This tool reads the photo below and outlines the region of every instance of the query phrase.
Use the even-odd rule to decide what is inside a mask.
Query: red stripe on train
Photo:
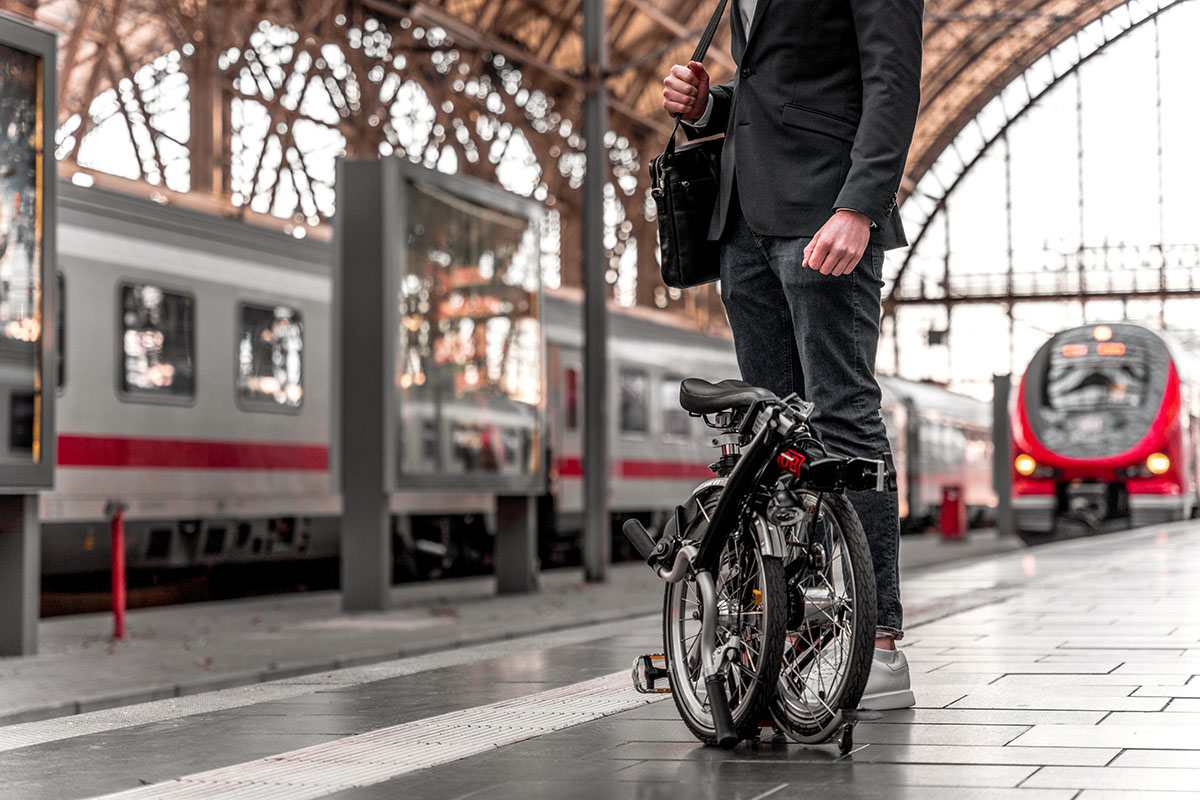
[[[58,437],[58,466],[66,468],[116,468],[219,469],[254,471],[328,471],[328,448],[323,445],[302,445],[255,442],[241,442],[123,437],[105,437],[63,434]],[[698,463],[643,460],[625,460],[611,463],[611,475],[627,480],[648,479],[684,480],[709,478],[713,475],[706,465]],[[558,476],[565,479],[578,479],[583,477],[583,462],[575,456],[557,459]]]
[[[241,442],[70,435],[59,435],[57,461],[59,467],[153,468],[172,469],[215,469],[261,471],[328,471],[328,448],[324,445],[305,445],[253,442]]]
[[[610,475],[624,479],[672,479],[679,480],[702,479],[714,477],[708,465],[699,463],[640,460],[624,460],[610,464]],[[560,479],[580,479],[583,475],[583,467],[581,459],[574,457],[564,457],[556,461],[557,472]]]

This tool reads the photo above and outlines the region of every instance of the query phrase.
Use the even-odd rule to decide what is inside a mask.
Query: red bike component
[[[799,477],[801,474],[801,468],[806,460],[806,456],[792,448],[781,453],[777,458],[777,462],[780,468]]]

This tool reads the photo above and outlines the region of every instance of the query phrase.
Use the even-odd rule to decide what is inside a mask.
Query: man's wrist
[[[867,224],[870,229],[876,229],[877,226],[871,218],[864,213],[855,209],[843,207],[835,209],[835,213],[845,213]]]

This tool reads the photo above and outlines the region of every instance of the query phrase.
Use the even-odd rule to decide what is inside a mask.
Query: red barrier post
[[[110,501],[105,511],[110,518],[111,540],[111,563],[114,628],[113,639],[125,640],[126,585],[126,571],[124,521],[124,505],[117,501]]]
[[[964,541],[967,524],[966,506],[961,487],[954,485],[943,487],[942,501],[939,521],[943,539],[947,541]]]

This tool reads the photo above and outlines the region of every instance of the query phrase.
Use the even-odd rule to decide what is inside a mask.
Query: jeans
[[[721,294],[734,336],[735,348],[742,379],[783,396],[795,392],[817,406],[810,423],[829,452],[844,455],[878,458],[891,451],[880,410],[882,393],[873,372],[880,330],[883,246],[871,245],[850,275],[826,276],[803,265],[803,251],[810,239],[761,236],[752,232],[735,202],[720,242]],[[897,492],[849,491],[846,495],[857,512],[869,542],[876,580],[878,633],[902,638],[902,610],[899,593],[899,534]]]

